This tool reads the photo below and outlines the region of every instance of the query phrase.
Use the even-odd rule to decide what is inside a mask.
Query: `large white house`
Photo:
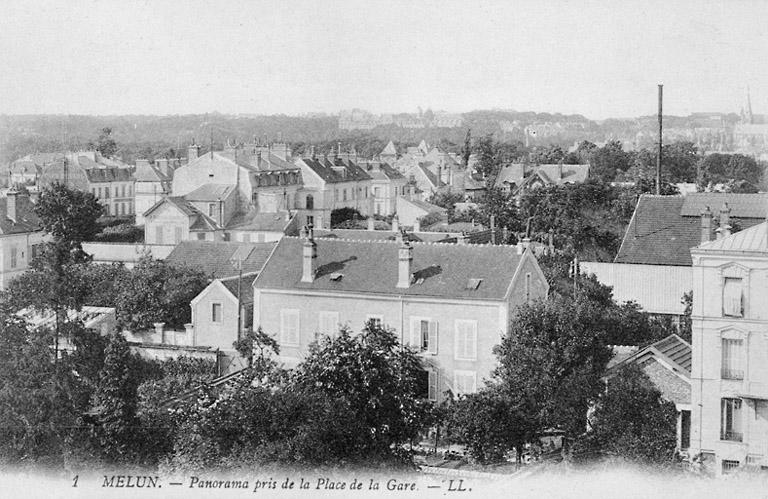
[[[768,299],[768,225],[764,222],[731,235],[728,226],[721,227],[722,238],[702,244],[690,251],[693,260],[692,367],[692,407],[691,450],[702,455],[703,461],[724,474],[745,465],[768,469],[768,308],[764,307]]]

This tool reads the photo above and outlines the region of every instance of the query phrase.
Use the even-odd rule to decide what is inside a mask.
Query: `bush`
[[[127,223],[120,223],[116,225],[105,226],[102,231],[94,236],[94,241],[101,242],[118,242],[129,243],[144,242],[144,228]]]

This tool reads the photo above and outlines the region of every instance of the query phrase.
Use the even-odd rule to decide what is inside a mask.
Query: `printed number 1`
[[[79,475],[77,475],[73,478],[73,482],[72,487],[77,487],[77,483],[79,478]]]

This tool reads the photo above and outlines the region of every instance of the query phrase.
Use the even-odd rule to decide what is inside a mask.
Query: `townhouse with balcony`
[[[422,355],[428,399],[440,400],[448,389],[454,394],[474,393],[489,377],[497,363],[493,348],[509,330],[509,322],[516,305],[548,295],[548,284],[532,252],[522,247],[462,244],[412,243],[399,232],[395,240],[351,240],[335,238],[315,238],[313,229],[305,227],[300,237],[286,237],[279,241],[264,268],[253,283],[253,324],[276,338],[281,347],[279,360],[288,367],[297,365],[308,352],[310,344],[323,336],[336,334],[342,325],[359,332],[366,321],[373,320],[395,331],[401,343],[412,347]]]
[[[764,222],[731,235],[730,225],[721,223],[722,238],[701,244],[690,251],[693,262],[692,361],[691,381],[692,409],[691,448],[695,454],[700,454],[704,463],[719,473],[727,473],[744,466],[768,469],[768,310],[764,305],[768,296],[768,223]]]

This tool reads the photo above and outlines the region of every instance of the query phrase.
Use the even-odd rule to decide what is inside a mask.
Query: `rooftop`
[[[235,188],[237,186],[226,184],[206,184],[183,196],[189,201],[216,201],[225,199]]]
[[[196,241],[182,241],[174,249],[166,259],[169,263],[192,266],[201,270],[213,278],[224,278],[239,275],[232,260],[236,256],[242,258],[242,270],[244,274],[260,272],[276,243],[251,243]]]
[[[260,289],[284,289],[417,296],[478,300],[505,300],[522,257],[513,246],[454,245],[448,244],[413,243],[412,271],[414,282],[408,289],[396,287],[398,279],[398,250],[401,245],[396,242],[317,238],[316,278],[310,283],[301,282],[303,239],[284,236],[253,285]],[[480,279],[477,289],[468,289],[469,279]],[[331,280],[331,274],[340,274],[341,278]]]

